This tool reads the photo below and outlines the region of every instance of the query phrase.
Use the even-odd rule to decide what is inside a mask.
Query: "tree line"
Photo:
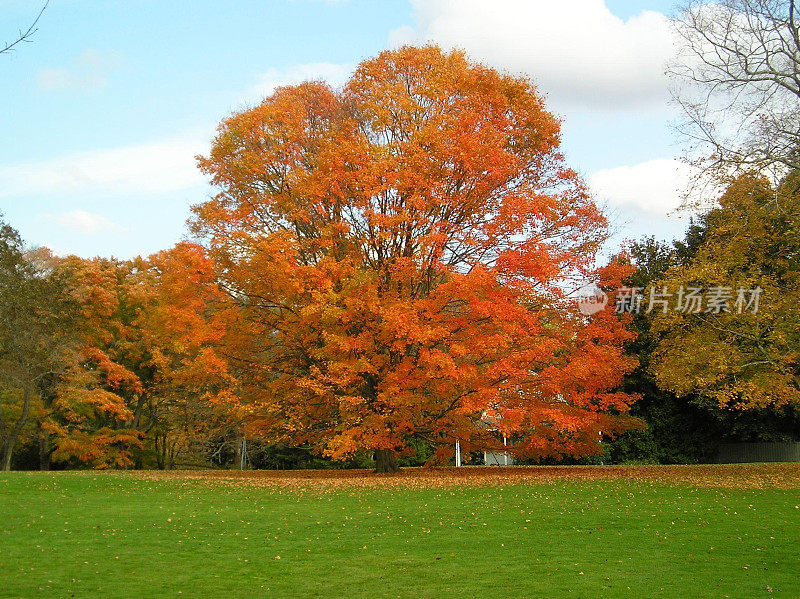
[[[790,167],[771,181],[732,152],[716,163],[727,190],[690,228],[684,241],[669,246],[645,239],[598,267],[609,224],[580,178],[560,154],[560,123],[547,109],[532,82],[473,63],[463,53],[426,46],[387,51],[360,64],[342,90],[317,81],[279,88],[260,104],[224,119],[209,153],[198,161],[219,192],[194,208],[189,229],[198,241],[135,260],[59,258],[42,249],[28,249],[9,224],[0,229],[0,427],[3,469],[16,464],[68,467],[173,467],[179,464],[300,465],[361,464],[368,456],[385,473],[404,463],[445,463],[457,440],[465,453],[502,449],[509,438],[519,460],[589,459],[687,461],[707,460],[714,444],[725,438],[796,438],[798,400],[798,181]],[[618,289],[759,289],[760,307],[750,312],[669,310],[627,314],[614,302],[590,315],[582,313],[572,294],[588,280],[613,297]]]

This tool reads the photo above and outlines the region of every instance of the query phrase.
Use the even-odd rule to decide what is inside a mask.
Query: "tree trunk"
[[[8,450],[7,446],[9,439],[8,440],[9,432],[8,427],[5,422],[2,410],[2,404],[0,401],[0,471],[6,471],[10,470],[10,455],[7,460],[6,454]]]
[[[157,468],[160,470],[165,470],[166,466],[166,435],[162,436],[157,433],[154,436],[155,454],[157,462]],[[159,439],[163,440],[159,443]]]
[[[400,469],[397,463],[396,455],[393,449],[376,449],[374,453],[375,467],[375,473],[391,473],[399,471]]]
[[[40,429],[38,438],[39,460],[39,471],[49,471],[51,462],[50,433],[46,430]]]
[[[233,469],[243,469],[243,465],[244,451],[243,453],[244,437],[240,434],[238,434],[234,443],[234,456]]]
[[[143,409],[145,404],[146,398],[144,394],[142,394],[136,397],[137,404],[134,410],[134,415],[129,428],[134,429],[139,429],[141,422],[141,417]]]
[[[177,442],[173,442],[170,448],[168,461],[166,467],[171,470],[175,470],[177,447]]]
[[[2,465],[0,469],[5,472],[10,471],[11,467],[11,461],[14,444],[13,441],[8,440],[3,444],[2,451]]]
[[[1,471],[10,471],[12,454],[18,439],[28,421],[30,412],[31,398],[32,393],[29,387],[25,386],[23,389],[23,407],[21,415],[12,429],[7,435],[3,445],[2,460]]]

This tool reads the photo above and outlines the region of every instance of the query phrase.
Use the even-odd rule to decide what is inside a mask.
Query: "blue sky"
[[[496,67],[530,75],[547,97],[548,105],[564,119],[564,146],[569,162],[587,178],[600,202],[608,205],[621,238],[652,234],[666,239],[681,233],[688,217],[669,214],[679,202],[678,186],[685,176],[675,159],[681,149],[668,124],[675,117],[668,103],[663,66],[671,51],[666,15],[673,3],[654,0],[574,0],[565,4],[542,0],[447,0],[407,1],[309,0],[164,2],[153,0],[51,0],[32,42],[0,58],[0,210],[31,244],[46,245],[61,253],[129,257],[166,248],[183,237],[189,205],[203,201],[212,191],[194,167],[193,155],[204,152],[220,119],[237,109],[256,102],[276,85],[322,76],[339,85],[357,62],[395,44],[430,41],[466,49],[473,57]],[[33,0],[0,0],[0,44],[34,18],[41,4]]]

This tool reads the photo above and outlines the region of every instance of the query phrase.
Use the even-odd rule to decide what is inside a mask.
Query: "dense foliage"
[[[194,230],[206,239],[221,283],[229,292],[235,314],[223,347],[234,360],[239,389],[235,397],[251,433],[294,444],[308,444],[336,460],[370,449],[392,462],[417,439],[450,452],[457,439],[465,449],[502,447],[496,430],[516,439],[515,451],[522,456],[581,455],[598,451],[599,432],[621,431],[631,397],[612,390],[632,363],[620,351],[628,335],[611,311],[583,319],[563,291],[573,277],[610,277],[611,272],[593,273],[594,256],[605,236],[605,221],[574,172],[567,168],[558,152],[559,124],[546,110],[531,83],[469,62],[460,52],[445,54],[435,47],[403,48],[362,63],[340,93],[319,82],[281,88],[259,105],[224,120],[209,156],[199,161],[221,193],[195,210]]]
[[[800,194],[795,174],[774,187],[759,176],[739,176],[712,209],[691,224],[685,240],[668,246],[646,238],[602,268],[596,268],[598,251],[606,238],[606,220],[559,151],[559,126],[530,82],[472,63],[463,54],[430,47],[390,50],[362,63],[341,91],[315,81],[278,89],[260,104],[224,119],[208,156],[198,159],[219,193],[195,208],[191,226],[201,243],[183,243],[145,259],[57,258],[46,249],[27,249],[14,228],[0,222],[0,446],[3,467],[173,468],[180,464],[276,468],[365,466],[374,460],[380,470],[450,461],[458,441],[467,464],[486,450],[504,451],[507,439],[517,461],[642,461],[667,463],[709,461],[722,440],[796,440],[800,395]],[[623,315],[612,300],[605,309],[583,314],[571,293],[589,280],[611,295],[622,285],[642,289],[730,289],[725,309],[643,311]],[[736,289],[759,289],[760,305],[735,308]]]
[[[742,177],[733,182],[715,207],[691,224],[684,240],[671,246],[648,239],[632,245],[630,254],[637,269],[626,282],[631,287],[666,289],[710,288],[715,285],[732,288],[728,311],[718,313],[674,311],[635,314],[630,328],[638,335],[625,349],[639,359],[639,366],[625,378],[623,390],[643,396],[631,411],[649,424],[646,430],[627,433],[608,446],[608,457],[613,461],[644,461],[662,463],[700,462],[713,459],[721,442],[796,441],[800,436],[798,359],[800,355],[798,287],[799,249],[797,229],[800,210],[796,177],[790,176],[775,189],[761,178]],[[763,289],[757,311],[735,309],[737,287]]]

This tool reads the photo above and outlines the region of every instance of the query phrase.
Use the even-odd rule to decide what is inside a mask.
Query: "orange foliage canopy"
[[[208,311],[222,292],[216,284],[216,274],[202,246],[183,243],[145,259],[122,261],[97,258],[88,261],[74,256],[59,260],[55,266],[68,275],[69,292],[79,313],[74,351],[64,365],[46,405],[42,428],[54,436],[53,459],[62,461],[77,460],[98,467],[127,467],[140,464],[155,451],[161,467],[165,467],[165,453],[201,451],[204,442],[224,428],[238,423],[235,413],[215,407],[213,399],[236,384],[227,375],[227,363],[215,354],[224,330],[224,319],[208,319]]]
[[[236,395],[251,432],[294,443],[308,443],[336,459],[363,449],[400,451],[415,437],[446,448],[458,438],[465,450],[498,447],[499,431],[516,439],[515,450],[520,455],[583,455],[598,451],[598,435],[623,429],[631,397],[611,391],[632,366],[620,349],[628,334],[611,311],[587,319],[576,313],[565,292],[572,280],[591,277],[609,286],[618,285],[619,273],[592,273],[599,244],[605,239],[605,220],[559,152],[559,122],[545,108],[532,83],[472,63],[460,52],[444,53],[436,47],[406,47],[363,62],[341,92],[317,81],[281,88],[257,106],[223,120],[210,155],[198,161],[221,191],[215,198],[195,208],[194,228],[205,239],[228,298],[228,332],[223,342],[239,384]]]

